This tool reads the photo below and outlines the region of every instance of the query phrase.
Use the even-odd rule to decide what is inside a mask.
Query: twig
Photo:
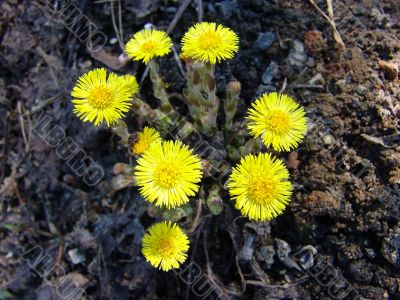
[[[207,235],[203,233],[203,247],[206,259],[207,271],[208,279],[213,286],[216,290],[217,291],[215,291],[220,299],[230,299],[229,295],[224,287],[221,287],[218,281],[219,281],[215,276],[210,264],[209,254],[207,248]]]
[[[291,88],[296,89],[324,89],[324,86],[323,85],[309,84],[295,84],[297,85],[292,85]]]
[[[189,5],[192,0],[185,0],[181,5],[175,15],[173,19],[169,25],[166,32],[169,34],[170,33],[174,30],[178,22],[182,16],[184,12]]]
[[[281,88],[279,92],[280,94],[284,92],[287,86],[287,78],[285,77]]]
[[[336,25],[333,18],[331,18],[322,11],[319,7],[314,1],[315,0],[309,0],[309,1],[312,5],[326,20],[332,28],[335,41],[340,44],[340,46],[344,49],[346,48],[344,43],[336,27]],[[327,0],[328,10],[332,10],[328,13],[333,16],[333,10],[332,5],[329,0]]]
[[[22,116],[27,117],[28,117],[37,112],[41,110],[47,106],[51,104],[60,97],[62,96],[63,92],[61,92],[52,97],[43,101],[42,103],[34,107],[29,111],[27,112]]]
[[[176,61],[179,71],[183,78],[185,78],[185,72],[183,68],[183,66],[180,59],[178,54],[174,46],[173,45],[172,49],[175,61]]]
[[[198,18],[198,22],[202,22],[203,18],[203,5],[202,0],[197,0],[197,8]]]
[[[19,115],[19,121],[21,129],[22,136],[25,144],[25,152],[28,153],[29,153],[30,146],[31,132],[30,130],[27,138],[27,135],[25,130],[25,126],[23,116],[22,105],[20,101],[18,101],[17,107]]]
[[[124,44],[123,41],[124,36],[123,35],[123,31],[122,14],[122,9],[121,0],[118,0],[118,19],[119,23],[120,37],[123,44]]]
[[[116,23],[116,21],[114,9],[114,1],[110,1],[111,5],[111,17],[113,26],[116,36],[117,39],[120,47],[123,52],[125,51],[125,46],[123,41],[123,37],[120,36],[120,31]],[[118,0],[118,4],[119,2],[119,0]]]
[[[7,164],[8,148],[9,130],[8,122],[7,121],[7,117],[3,119],[4,127],[3,125],[4,132],[3,136],[4,138],[4,146],[2,156],[2,171],[0,179],[0,182],[3,182],[3,180],[5,177],[6,168]]]
[[[166,31],[167,34],[171,33],[175,28],[178,22],[182,16],[184,12],[189,5],[192,0],[185,0],[181,5],[175,15],[168,27]],[[148,64],[141,78],[140,82],[143,83],[145,79],[149,73],[149,67]],[[184,73],[182,65],[179,66],[179,63],[178,66],[180,69],[180,72],[182,69],[183,75],[186,73]]]

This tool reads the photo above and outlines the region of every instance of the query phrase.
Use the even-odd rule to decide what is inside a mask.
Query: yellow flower
[[[186,260],[189,247],[189,240],[186,234],[182,231],[180,227],[175,224],[171,224],[171,222],[164,222],[155,224],[149,228],[147,234],[146,232],[142,240],[142,253],[150,264],[155,267],[164,271],[168,271],[174,268],[178,268],[180,264]]]
[[[161,143],[162,140],[160,135],[155,129],[147,127],[144,127],[143,131],[138,134],[138,136],[137,140],[132,146],[132,153],[138,155],[142,154],[143,153],[149,148],[154,145],[158,143]]]
[[[139,85],[135,76],[128,74],[126,75],[124,75],[123,78],[125,79],[126,83],[130,90],[131,95],[133,95],[137,93],[139,89]]]
[[[235,207],[241,211],[242,215],[247,216],[252,220],[263,221],[272,219],[281,214],[290,200],[291,192],[291,183],[288,181],[289,173],[281,160],[273,157],[267,153],[260,153],[256,155],[251,154],[243,157],[238,165],[233,170],[228,183],[229,192],[232,199],[237,201]]]
[[[298,146],[298,143],[302,141],[307,130],[307,120],[305,116],[304,108],[297,104],[290,96],[274,92],[269,94],[264,94],[252,104],[252,106],[248,111],[248,119],[250,120],[247,126],[251,134],[255,137],[261,136],[263,143],[268,147],[272,146],[276,151],[289,151]]]
[[[103,68],[95,69],[81,76],[70,94],[75,98],[71,101],[74,105],[74,113],[85,122],[88,121],[94,123],[96,126],[100,124],[105,120],[108,126],[114,124],[128,112],[131,105],[130,99],[132,95],[129,88],[126,84],[124,78],[113,73],[110,73],[107,79],[107,71]]]
[[[182,40],[182,57],[190,58],[196,61],[207,62],[213,64],[225,59],[231,59],[238,50],[238,36],[230,29],[214,23],[203,22],[193,25],[184,36]]]
[[[198,184],[201,180],[202,175],[200,159],[185,145],[179,141],[166,141],[150,147],[147,151],[146,150],[138,160],[135,169],[135,174],[141,195],[151,203],[155,202],[155,206],[164,206],[168,208],[179,206],[185,203],[189,202],[188,196],[194,196],[199,188]]]
[[[146,29],[136,33],[129,41],[126,46],[126,51],[127,55],[135,60],[141,60],[147,64],[151,60],[157,57],[161,57],[169,53],[173,45],[171,40],[169,36],[163,31],[156,30],[152,29]]]

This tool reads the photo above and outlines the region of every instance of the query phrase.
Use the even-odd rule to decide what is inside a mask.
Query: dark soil
[[[180,271],[165,273],[152,268],[140,253],[142,233],[160,217],[139,195],[135,187],[116,188],[117,168],[113,166],[119,162],[132,163],[132,158],[110,129],[84,124],[73,115],[69,93],[79,75],[95,67],[106,67],[118,73],[135,73],[140,80],[145,70],[144,65],[131,62],[122,66],[116,63],[121,51],[115,39],[109,1],[72,1],[108,38],[101,57],[91,54],[86,47],[57,17],[45,13],[37,4],[45,1],[2,0],[0,4],[0,118],[0,299],[13,296],[17,299],[80,299],[81,294],[74,291],[85,291],[83,299],[269,299],[400,299],[400,93],[398,71],[400,60],[400,7],[397,0],[333,1],[335,21],[346,48],[342,49],[332,34],[332,27],[308,1],[248,0],[202,1],[203,20],[221,23],[233,29],[240,37],[240,51],[233,61],[222,63],[217,68],[218,93],[223,99],[225,83],[235,78],[242,83],[241,102],[236,122],[240,123],[250,102],[263,92],[284,90],[305,107],[309,121],[309,131],[305,140],[296,151],[280,157],[288,163],[295,188],[291,202],[285,213],[272,222],[256,223],[240,216],[226,192],[222,192],[224,207],[222,214],[213,217],[204,204],[196,230],[190,235],[191,245],[188,261]],[[99,184],[90,187],[57,153],[44,136],[31,128],[40,107],[49,114],[52,126],[58,125],[78,146],[105,170],[105,176]],[[124,41],[149,22],[166,30],[182,1],[168,0],[121,0]],[[185,83],[171,54],[160,61],[162,73],[169,85],[169,92],[180,94]],[[180,40],[187,28],[198,21],[198,1],[191,1],[171,35],[178,50]],[[193,210],[181,212],[180,224],[187,230],[193,225],[197,204],[193,198]],[[150,81],[146,77],[141,88],[142,99],[154,105]],[[126,119],[131,131],[139,130],[143,123],[132,112]],[[40,250],[42,260],[34,261],[31,249]],[[82,290],[66,289],[66,278]],[[176,108],[185,113],[184,104],[176,97]],[[327,15],[326,1],[315,1]],[[204,194],[208,192],[210,178],[205,181]]]

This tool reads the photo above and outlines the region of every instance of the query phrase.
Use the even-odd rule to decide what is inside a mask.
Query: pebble
[[[68,254],[73,264],[77,264],[81,263],[85,261],[85,257],[82,253],[81,255],[80,251],[76,248],[68,251]]]
[[[270,48],[272,44],[276,41],[276,34],[273,32],[265,32],[259,34],[256,41],[254,43],[254,48],[261,50],[266,50]]]
[[[236,12],[238,8],[237,3],[231,0],[225,0],[215,4],[220,12],[221,14],[222,19],[227,20],[231,18],[234,13],[236,13]]]
[[[395,80],[398,76],[398,64],[395,63],[391,61],[386,61],[380,60],[378,63],[379,66],[384,73],[386,78],[389,80]]]
[[[323,136],[323,141],[325,145],[330,145],[334,143],[335,139],[331,134],[327,134]]]
[[[289,66],[297,70],[300,70],[305,64],[307,60],[307,55],[304,48],[304,44],[300,41],[298,40],[294,40],[287,59],[287,62]]]
[[[367,87],[366,89],[365,85],[358,85],[356,89],[357,93],[360,95],[365,95],[367,92]]]
[[[395,266],[400,268],[400,228],[395,226],[394,230],[391,230],[388,235],[383,241],[382,245],[381,252],[385,259]]]
[[[277,63],[273,61],[271,61],[271,62],[268,66],[263,73],[261,78],[264,85],[265,84],[271,84],[273,79],[273,78],[277,77],[277,76],[279,72],[279,68]]]

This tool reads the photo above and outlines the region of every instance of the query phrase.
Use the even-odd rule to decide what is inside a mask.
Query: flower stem
[[[217,128],[217,124],[216,120],[220,102],[216,94],[216,83],[214,75],[214,69],[215,65],[206,63],[187,61],[186,65],[187,69],[187,87],[184,91],[184,95],[191,115],[194,120],[195,125],[207,136],[212,136],[215,132]]]
[[[233,120],[236,114],[237,110],[237,106],[239,101],[239,97],[241,89],[241,85],[240,82],[236,81],[232,81],[228,83],[226,91],[226,98],[224,104],[225,118],[225,134],[231,134],[233,131]]]
[[[170,113],[173,109],[173,108],[169,100],[169,98],[168,94],[166,90],[166,85],[162,79],[159,73],[159,66],[157,62],[153,59],[154,60],[150,60],[148,65],[150,69],[150,78],[153,84],[153,88],[154,96],[158,99],[160,100],[160,110],[165,113]]]

